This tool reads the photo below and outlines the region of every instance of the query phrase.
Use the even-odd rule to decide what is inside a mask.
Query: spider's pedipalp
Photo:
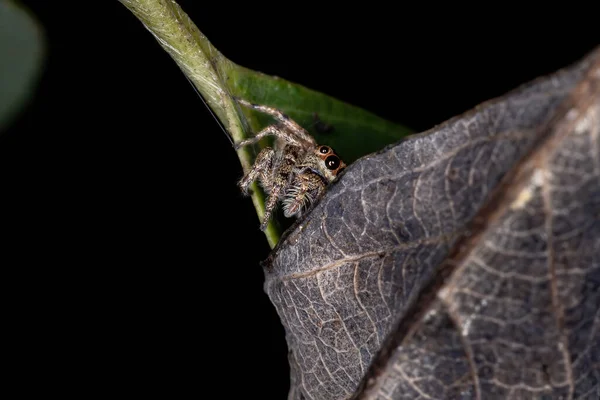
[[[325,189],[326,185],[318,174],[307,170],[302,173],[296,174],[291,188],[286,191],[286,197],[283,202],[284,214],[285,217],[289,218],[293,216],[299,216],[314,203],[315,200],[319,198]]]

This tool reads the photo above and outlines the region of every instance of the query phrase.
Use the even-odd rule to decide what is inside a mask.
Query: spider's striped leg
[[[265,230],[271,217],[283,190],[283,185],[275,185],[272,189],[267,200],[265,204],[265,211],[263,216],[263,220],[259,228],[263,231]]]
[[[273,117],[277,120],[284,126],[296,135],[303,141],[308,143],[312,145],[316,145],[314,138],[303,128],[294,121],[288,116],[279,110],[275,108],[267,106],[255,104],[239,98],[235,98],[241,105],[260,111]]]
[[[266,171],[270,171],[272,167],[274,158],[275,152],[272,148],[266,147],[259,153],[256,159],[254,164],[249,172],[240,180],[238,184],[243,193],[247,195],[249,185],[259,177],[265,178],[269,175],[264,173]],[[264,187],[270,187],[270,182],[261,182]]]

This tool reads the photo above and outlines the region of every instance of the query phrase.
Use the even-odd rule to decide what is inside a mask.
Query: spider
[[[328,184],[347,166],[329,146],[318,145],[312,136],[303,128],[278,109],[267,106],[250,103],[242,99],[236,98],[240,105],[260,111],[271,116],[278,122],[268,126],[252,137],[234,144],[236,149],[255,143],[267,136],[276,136],[274,148],[268,147],[261,150],[249,172],[240,180],[238,184],[243,193],[247,195],[250,184],[258,179],[268,196],[265,207],[265,212],[259,229],[264,231],[278,202],[282,200],[284,217],[300,216],[306,211],[311,208],[324,192]]]

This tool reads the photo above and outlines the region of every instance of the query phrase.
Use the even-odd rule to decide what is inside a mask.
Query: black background
[[[250,200],[241,196],[235,184],[243,172],[228,140],[178,68],[136,18],[118,2],[77,2],[89,5],[67,11],[56,7],[56,2],[26,2],[42,24],[47,35],[47,63],[31,102],[0,139],[0,158],[5,248],[14,253],[24,300],[36,332],[31,339],[52,359],[68,360],[91,392],[108,391],[117,384],[128,383],[133,394],[139,390],[198,391],[217,386],[225,398],[244,398],[249,392],[263,398],[285,399],[289,383],[284,331],[263,289],[263,273],[259,264],[270,252]],[[192,1],[178,1],[200,29],[224,55],[241,65],[303,84],[369,110],[421,132],[532,79],[579,60],[599,42],[580,28],[567,37],[553,20],[539,20],[535,27],[517,13],[495,24],[487,18],[433,20],[406,9],[388,9],[366,5],[339,10],[297,3],[293,9],[250,3],[209,5]],[[58,388],[69,383],[69,379],[54,381]]]

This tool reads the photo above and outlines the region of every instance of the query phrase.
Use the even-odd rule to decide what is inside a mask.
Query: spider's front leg
[[[244,194],[248,194],[248,188],[252,182],[259,178],[263,187],[267,192],[272,185],[269,178],[269,173],[273,166],[273,161],[275,153],[273,149],[269,147],[265,147],[258,155],[250,171],[240,180],[238,184],[241,190]]]

